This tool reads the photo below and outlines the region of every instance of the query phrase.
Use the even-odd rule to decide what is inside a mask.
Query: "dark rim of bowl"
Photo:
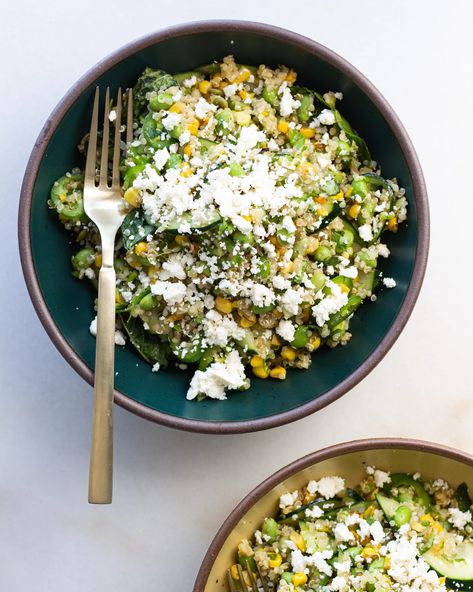
[[[344,455],[349,453],[379,449],[397,449],[417,451],[430,453],[460,462],[473,467],[473,456],[454,448],[431,442],[407,438],[375,438],[350,441],[337,444],[318,450],[290,463],[267,478],[247,495],[243,499],[228,516],[213,539],[204,557],[193,588],[193,592],[203,592],[215,560],[227,538],[244,515],[265,495],[282,482],[298,472],[328,459]]]
[[[429,214],[427,193],[421,167],[411,141],[396,114],[383,96],[371,82],[345,59],[326,47],[299,34],[266,24],[247,21],[211,20],[178,25],[156,32],[122,47],[97,64],[78,80],[61,100],[48,118],[37,139],[27,165],[20,194],[18,226],[20,257],[26,283],[32,302],[40,320],[54,344],[66,360],[89,384],[93,384],[94,372],[84,363],[59,331],[44,300],[33,263],[30,229],[32,196],[39,167],[50,140],[63,118],[82,92],[107,70],[129,56],[158,42],[177,37],[205,32],[232,31],[242,31],[282,40],[324,60],[341,71],[361,89],[382,113],[400,145],[412,177],[418,213],[418,239],[413,273],[405,298],[393,323],[382,340],[365,361],[346,379],[310,402],[283,412],[260,418],[241,421],[216,422],[187,419],[160,412],[142,404],[115,390],[115,403],[144,418],[173,428],[202,433],[243,433],[273,428],[302,418],[324,407],[339,398],[361,381],[381,360],[397,339],[409,318],[419,294],[426,268],[429,244]]]

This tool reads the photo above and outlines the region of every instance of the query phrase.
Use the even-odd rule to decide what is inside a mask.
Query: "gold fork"
[[[227,571],[227,578],[230,592],[270,592],[266,579],[263,575],[257,563],[256,565],[256,576],[251,569],[247,569],[243,570],[240,565],[236,565],[238,576],[238,580],[235,581],[229,568]],[[272,591],[275,588],[271,588]]]
[[[113,403],[114,381],[115,315],[116,274],[114,268],[114,248],[116,233],[123,220],[122,201],[119,170],[121,126],[122,94],[119,89],[115,111],[115,126],[112,168],[109,175],[109,144],[110,92],[108,87],[105,94],[104,117],[100,163],[96,163],[97,149],[99,99],[99,88],[97,87],[94,100],[86,162],[84,184],[84,204],[85,212],[98,228],[101,240],[102,260],[98,283],[98,301],[94,393],[94,401],[88,503],[106,504],[112,502],[113,454]],[[132,96],[130,91],[128,95],[127,132],[127,143],[132,141]]]

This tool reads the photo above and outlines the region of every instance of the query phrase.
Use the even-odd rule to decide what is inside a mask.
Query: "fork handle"
[[[113,266],[107,267],[102,266],[99,273],[98,290],[98,306],[95,369],[92,438],[90,462],[88,502],[96,504],[110,504],[112,499],[113,465],[113,409],[114,375],[115,333],[115,303],[116,275]]]

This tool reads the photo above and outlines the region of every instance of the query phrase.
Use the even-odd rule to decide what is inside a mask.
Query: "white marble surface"
[[[280,466],[322,446],[358,437],[401,435],[436,440],[473,452],[472,321],[472,147],[473,37],[471,33],[472,4],[467,1],[399,0],[390,3],[373,0],[314,2],[274,0],[271,4],[237,0],[238,8],[213,0],[165,2],[112,0],[78,2],[17,0],[3,4],[0,41],[2,57],[1,128],[1,255],[0,412],[0,590],[7,592],[81,592],[98,590],[120,592],[188,592],[208,544],[226,515],[247,491]],[[374,82],[395,108],[418,150],[430,193],[432,224],[431,255],[423,291],[410,322],[391,352],[374,372],[349,394],[315,415],[288,426],[257,434],[220,437],[181,433],[149,423],[118,408],[116,414],[115,502],[109,507],[90,507],[86,502],[91,390],[67,365],[49,341],[32,308],[23,283],[16,246],[16,211],[21,180],[30,149],[47,115],[69,86],[86,70],[106,54],[130,40],[164,26],[199,18],[239,18],[273,22],[317,39],[349,59]]]

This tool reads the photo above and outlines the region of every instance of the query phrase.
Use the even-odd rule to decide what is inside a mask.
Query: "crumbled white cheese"
[[[114,340],[116,345],[122,346],[126,345],[126,340],[124,335],[119,329],[115,330]],[[97,335],[97,315],[91,322],[89,328],[89,330],[92,336],[96,337]]]
[[[470,510],[463,512],[457,508],[449,508],[449,514],[448,521],[454,526],[460,530],[464,528],[466,524],[472,520],[472,515]]]
[[[165,165],[169,159],[170,158],[170,154],[167,148],[163,148],[156,151],[153,157],[154,162],[158,170],[162,170]]]
[[[292,507],[298,497],[298,491],[293,491],[295,492],[289,492],[284,494],[280,496],[279,505],[280,509],[284,509],[288,507]]]
[[[279,106],[281,116],[286,117],[292,114],[301,104],[299,100],[294,99],[290,90],[287,86],[284,87],[280,101],[280,108]]]
[[[333,529],[333,531],[336,541],[341,542],[347,542],[355,539],[354,535],[344,523],[337,523]]]
[[[165,129],[169,131],[170,131],[174,128],[180,123],[181,119],[181,115],[177,113],[172,112],[168,112],[166,116],[162,119],[162,123]]]
[[[156,295],[163,296],[163,297],[167,304],[173,305],[182,302],[185,296],[186,292],[186,286],[183,282],[179,282],[161,281],[159,280],[151,285],[151,292]]]
[[[192,76],[184,80],[183,85],[187,88],[191,88],[196,85],[197,81],[197,79],[195,75],[192,75]]]
[[[281,320],[278,325],[275,332],[288,342],[292,342],[294,338],[295,330],[295,325],[291,321],[287,320]]]
[[[338,285],[331,281],[327,281],[326,284],[331,290],[331,294],[327,295],[318,303],[311,308],[314,315],[317,325],[321,327],[328,321],[331,315],[341,309],[348,301],[348,297],[346,293],[342,291]]]
[[[386,484],[391,482],[390,473],[377,469],[375,469],[373,474],[375,483],[378,488],[381,488]]]
[[[152,372],[156,373],[157,372],[160,370],[160,364],[161,363],[157,362],[152,366]]]
[[[335,121],[335,116],[332,110],[328,109],[325,109],[321,111],[321,112],[317,117],[318,121],[323,125],[329,126],[334,125]]]
[[[383,528],[381,524],[378,520],[375,520],[370,526],[370,534],[373,540],[373,542],[377,545],[383,542],[385,538],[385,534]]]
[[[333,497],[345,489],[345,484],[344,479],[338,476],[328,476],[326,477],[322,477],[318,482],[318,491],[324,498],[328,499]]]
[[[363,241],[368,242],[372,240],[373,236],[372,229],[370,225],[369,224],[365,224],[358,227],[358,233],[360,237]]]
[[[390,288],[394,288],[396,285],[396,281],[392,278],[388,277],[384,277],[383,279],[383,283],[385,287]]]
[[[204,371],[197,370],[192,378],[187,395],[188,401],[196,398],[199,394],[203,394],[210,398],[222,400],[226,399],[226,390],[243,388],[246,384],[246,377],[243,364],[237,351],[233,349],[228,355],[224,362],[214,362]]]
[[[117,117],[117,114],[115,110],[111,110],[108,117],[111,122],[115,121]]]
[[[195,105],[194,109],[196,116],[200,119],[205,119],[210,114],[217,110],[216,106],[207,102],[203,97],[200,97]]]

